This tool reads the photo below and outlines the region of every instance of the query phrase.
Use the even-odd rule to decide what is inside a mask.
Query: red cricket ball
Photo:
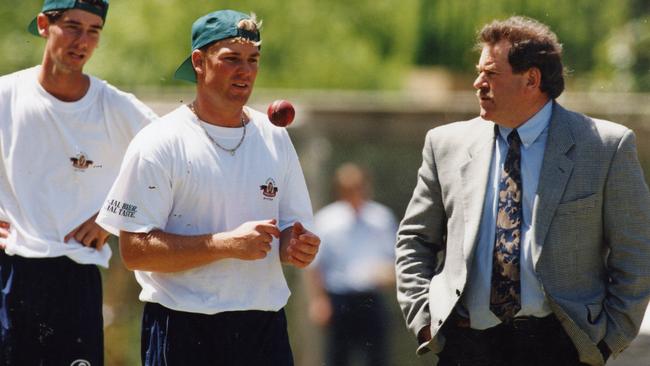
[[[270,121],[275,125],[281,127],[285,127],[292,123],[294,119],[295,115],[295,110],[292,104],[285,100],[276,100],[270,104],[267,110],[267,114]]]

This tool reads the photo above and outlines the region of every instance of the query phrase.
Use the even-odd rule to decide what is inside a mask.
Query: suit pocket
[[[596,208],[599,197],[594,193],[589,196],[566,202],[563,202],[558,205],[556,213],[558,215],[573,215],[585,212],[590,212],[588,211]]]
[[[602,303],[594,303],[592,304],[587,304],[586,306],[588,315],[588,319],[587,320],[592,324],[596,324],[603,311],[603,307]]]

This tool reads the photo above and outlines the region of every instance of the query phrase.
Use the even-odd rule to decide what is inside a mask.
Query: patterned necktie
[[[500,178],[498,197],[498,210],[496,222],[496,236],[493,258],[493,265],[491,283],[490,310],[503,321],[514,318],[515,314],[521,309],[520,260],[520,246],[522,215],[522,192],[520,139],[516,128],[508,136],[509,147]]]

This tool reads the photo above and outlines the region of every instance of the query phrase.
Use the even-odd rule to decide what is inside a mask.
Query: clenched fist
[[[231,253],[231,257],[244,260],[255,260],[265,258],[272,248],[271,243],[274,237],[279,238],[280,232],[275,219],[270,220],[254,221],[246,222],[230,232],[223,233],[223,238],[225,249]]]

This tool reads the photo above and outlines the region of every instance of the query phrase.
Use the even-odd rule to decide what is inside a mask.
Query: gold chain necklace
[[[218,148],[227,152],[232,156],[234,156],[236,151],[242,144],[245,138],[246,134],[246,125],[244,115],[242,112],[241,119],[241,125],[243,128],[243,133],[241,138],[235,147],[231,148],[227,148],[219,144],[208,132],[202,125],[202,121],[195,110],[194,103],[190,103],[186,106],[192,111],[199,121],[199,125],[204,132],[208,139],[212,142],[214,146],[218,147]]]

